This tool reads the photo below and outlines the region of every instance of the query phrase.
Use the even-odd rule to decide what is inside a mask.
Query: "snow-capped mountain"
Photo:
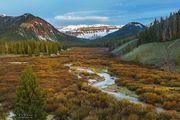
[[[59,27],[59,31],[69,35],[75,36],[79,38],[89,39],[91,40],[99,38],[106,36],[106,35],[114,32],[118,30],[123,26],[121,25],[117,26],[107,25],[100,24],[97,24],[93,25],[71,25],[60,28]]]

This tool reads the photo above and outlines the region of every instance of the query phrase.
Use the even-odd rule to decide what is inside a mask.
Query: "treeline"
[[[106,47],[110,49],[111,50],[115,49],[117,47],[122,45],[127,42],[128,42],[136,38],[136,36],[130,36],[126,37],[119,37],[104,39],[100,39],[92,41],[88,42],[90,43],[85,44],[85,46],[96,47]]]
[[[59,51],[67,49],[68,46],[66,44],[59,42],[43,41],[38,41],[27,40],[23,41],[0,41],[0,54],[22,54],[35,55],[46,54],[44,55],[57,54]]]
[[[152,24],[151,22],[150,27],[146,28],[144,31],[139,33],[138,37],[140,41],[140,44],[154,42],[161,42],[165,41],[172,40],[179,38],[180,38],[180,9],[178,12],[172,13],[171,13],[169,17],[164,18],[160,17],[162,18],[159,20],[155,20]]]

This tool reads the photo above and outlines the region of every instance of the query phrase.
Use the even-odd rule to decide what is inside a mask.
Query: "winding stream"
[[[121,92],[119,92],[112,90],[105,89],[108,87],[112,85],[115,85],[115,81],[117,78],[113,76],[111,76],[108,72],[108,70],[107,70],[100,72],[97,73],[92,70],[88,68],[75,67],[71,64],[66,64],[63,66],[69,67],[70,71],[77,76],[79,77],[77,78],[81,77],[80,73],[82,72],[86,72],[91,74],[95,74],[104,79],[103,80],[103,81],[98,82],[98,80],[94,79],[89,79],[88,82],[89,80],[89,85],[90,85],[99,89],[103,92],[104,92],[118,99],[126,99],[131,102],[136,104],[147,105],[147,104],[141,101],[137,98],[123,93]],[[164,110],[164,109],[160,107],[156,107],[157,111],[160,112]],[[74,69],[74,73],[73,71]]]
[[[103,80],[99,82],[97,81],[99,80],[94,79],[90,79],[88,80],[89,84],[90,85],[101,90],[101,91],[110,95],[118,99],[126,99],[131,102],[136,104],[147,105],[147,104],[141,101],[137,98],[124,93],[106,89],[108,87],[112,85],[116,85],[115,83],[116,77],[112,76],[108,73],[108,69],[105,70],[101,72],[97,72],[97,73],[93,71],[94,70],[88,68],[76,67],[71,64],[65,64],[63,65],[69,68],[69,72],[71,72],[77,76],[78,78],[82,78],[82,75],[81,77],[80,73],[85,72],[92,74],[95,74],[100,77],[104,79]],[[14,116],[13,112],[10,112],[8,118],[7,116],[7,120],[13,120],[12,117]],[[156,107],[157,112],[165,111],[164,110],[164,109],[160,107]],[[47,119],[49,120],[53,120],[53,116],[51,115],[49,115]]]

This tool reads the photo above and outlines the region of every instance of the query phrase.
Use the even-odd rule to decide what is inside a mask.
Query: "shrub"
[[[135,114],[130,114],[132,115],[129,115],[127,120],[139,120],[139,116]]]
[[[145,93],[141,95],[140,94],[140,99],[146,102],[151,104],[162,103],[163,99],[163,98],[155,93]]]
[[[169,102],[165,102],[163,106],[164,106],[164,108],[171,110],[175,110],[180,111],[180,103],[176,101],[167,101]]]
[[[166,112],[161,112],[158,118],[158,120],[179,120],[180,118],[180,116],[177,112],[173,111],[168,111]]]

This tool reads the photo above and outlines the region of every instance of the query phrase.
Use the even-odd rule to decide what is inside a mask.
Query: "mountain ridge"
[[[0,38],[3,39],[16,39],[41,40],[55,41],[74,40],[78,38],[71,36],[70,36],[60,32],[52,25],[46,21],[39,17],[33,15],[29,13],[25,13],[25,14],[18,16],[0,16]]]
[[[134,36],[139,32],[145,29],[146,27],[146,26],[138,22],[131,22],[125,25],[120,29],[117,31],[107,35],[102,38],[102,39],[106,39],[116,37],[123,37]]]

